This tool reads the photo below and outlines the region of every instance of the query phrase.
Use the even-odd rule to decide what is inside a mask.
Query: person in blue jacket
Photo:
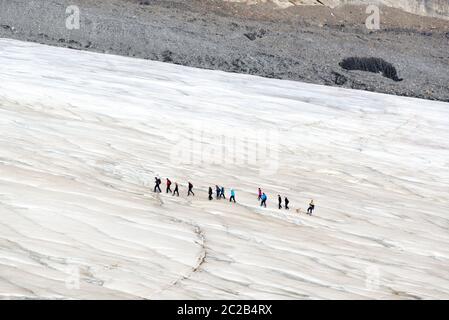
[[[235,197],[235,193],[234,189],[231,189],[230,192],[231,196],[230,197],[230,202],[233,201],[234,201],[234,203],[236,202]]]
[[[263,193],[261,197],[261,206],[264,206],[266,209],[267,204],[266,206],[267,197],[265,193]]]
[[[225,199],[226,199],[225,195],[225,191],[224,187],[221,187],[221,192],[220,197],[224,198]]]

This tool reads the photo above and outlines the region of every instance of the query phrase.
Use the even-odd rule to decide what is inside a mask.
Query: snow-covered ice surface
[[[216,298],[294,298],[449,298],[449,104],[242,75],[195,69],[169,64],[71,50],[9,40],[0,41],[0,298],[191,298],[195,299]],[[206,157],[201,161],[177,161],[180,145],[188,155],[190,139],[194,140],[192,153],[207,154],[209,148],[220,144],[221,135],[244,139],[245,134],[264,135],[278,139],[264,162],[227,161],[217,165]],[[152,193],[155,174],[180,182],[181,198]],[[207,186],[217,184],[236,188],[238,204],[207,199]],[[289,196],[292,209],[288,213],[276,209],[277,193]],[[270,207],[261,210],[255,197],[259,185],[268,193]],[[312,197],[318,208],[312,218],[295,209],[305,208]],[[212,136],[212,140],[197,138],[191,129],[202,125]],[[186,197],[186,180],[195,184],[196,198]]]

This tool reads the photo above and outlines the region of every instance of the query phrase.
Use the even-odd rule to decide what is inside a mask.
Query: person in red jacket
[[[258,188],[258,200],[260,201],[262,196],[262,192],[261,188]]]
[[[166,178],[166,193],[172,192],[171,187],[172,182],[171,182],[169,178]]]

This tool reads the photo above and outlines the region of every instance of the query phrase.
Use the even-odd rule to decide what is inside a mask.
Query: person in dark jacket
[[[193,196],[195,195],[193,191],[193,184],[190,182],[188,182],[188,197],[191,193]]]
[[[216,198],[219,199],[221,194],[221,189],[217,184],[216,186]]]
[[[312,199],[310,203],[309,202],[309,207],[307,211],[308,214],[311,215],[312,215],[313,211],[315,207],[313,199]]]
[[[284,206],[286,210],[289,210],[288,203],[289,205],[289,201],[287,197],[285,197],[284,203],[285,205]]]
[[[209,196],[209,200],[213,200],[213,196],[211,195],[213,195],[213,191],[212,187],[209,187],[209,191],[208,192]]]
[[[282,199],[280,195],[278,195],[278,205],[279,209],[282,209]]]
[[[178,184],[179,183],[175,182],[175,188],[172,195],[174,196],[176,193],[179,198],[179,189]]]
[[[154,192],[161,192],[160,186],[161,182],[161,179],[157,177],[155,177],[155,183]]]

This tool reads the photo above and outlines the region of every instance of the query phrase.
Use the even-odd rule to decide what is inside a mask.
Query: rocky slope
[[[343,5],[352,4],[358,5],[360,4],[364,5],[377,3],[377,4],[400,9],[410,13],[432,17],[437,17],[447,19],[449,19],[449,0],[373,0],[369,1],[353,0],[225,0],[223,1],[232,2],[243,3],[251,5],[270,2],[281,8],[288,8],[292,6],[307,5],[322,5],[333,8]]]
[[[366,15],[364,7],[358,6],[337,7],[331,10],[323,6],[296,6],[283,10],[273,10],[273,4],[266,3],[256,6],[212,0],[154,0],[146,2],[134,0],[111,0],[101,3],[91,0],[46,0],[29,2],[24,0],[0,0],[0,37],[11,38],[91,51],[111,53],[196,67],[257,75],[273,78],[286,79],[437,100],[449,101],[449,21],[407,14],[400,10],[388,8],[382,9],[381,31],[368,31],[365,26]],[[394,65],[403,81],[397,82],[372,73],[357,71],[346,71],[338,65],[347,56],[372,56],[381,58]],[[79,30],[66,29],[66,8],[74,3],[81,9]]]

